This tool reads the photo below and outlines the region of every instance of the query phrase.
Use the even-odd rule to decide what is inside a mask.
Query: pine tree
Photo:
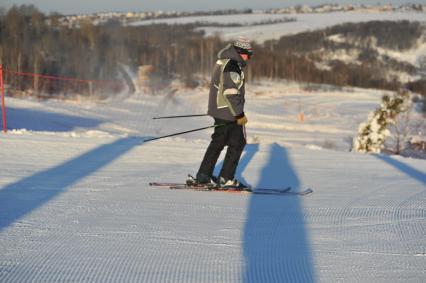
[[[410,92],[406,90],[401,90],[391,97],[387,95],[383,96],[381,105],[373,112],[369,114],[368,121],[360,124],[358,132],[358,137],[354,140],[353,151],[367,153],[380,153],[384,147],[385,139],[391,134],[387,126],[395,125],[397,116],[398,114],[408,110],[410,101]]]

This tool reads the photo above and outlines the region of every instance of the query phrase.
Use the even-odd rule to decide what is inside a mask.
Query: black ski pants
[[[220,173],[218,177],[222,177],[226,180],[231,180],[233,179],[243,150],[246,144],[245,130],[243,126],[238,125],[237,123],[215,118],[215,125],[224,125],[222,126],[215,127],[214,132],[211,137],[211,140],[197,174],[197,179],[205,181],[205,177],[209,178],[212,176],[215,166],[220,155],[225,146],[227,147],[226,155]]]

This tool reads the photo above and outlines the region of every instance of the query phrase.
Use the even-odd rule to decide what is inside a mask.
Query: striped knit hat
[[[251,44],[248,38],[241,36],[233,43],[233,45],[237,50],[240,53],[250,54],[251,55],[253,53]]]

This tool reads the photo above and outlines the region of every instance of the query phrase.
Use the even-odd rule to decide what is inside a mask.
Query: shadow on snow
[[[243,282],[316,282],[309,239],[305,224],[301,203],[301,197],[286,195],[282,196],[272,195],[251,195],[243,235],[243,249],[245,261],[245,266],[243,276]],[[269,160],[262,170],[259,182],[253,187],[272,188],[277,189],[291,186],[294,191],[302,190],[300,181],[291,163],[286,149],[278,144],[271,145]],[[260,148],[258,144],[247,144],[236,173],[236,178],[242,182],[248,184],[242,174]],[[223,165],[223,160],[215,168],[216,176]]]
[[[99,170],[130,150],[135,146],[140,144],[143,138],[139,137],[129,137],[121,139],[109,144],[102,145],[79,156],[55,167],[47,169],[0,189],[0,230],[10,225],[27,214],[38,208],[65,191],[73,184]]]
[[[382,155],[376,154],[377,155],[373,155],[378,158],[404,173],[410,177],[415,179],[422,183],[422,184],[426,185],[426,173],[418,170],[397,160],[386,155]]]
[[[244,149],[243,155],[242,156],[238,164],[238,167],[236,173],[236,178],[244,184],[250,185],[245,179],[242,175],[242,173],[248,165],[256,153],[259,149],[259,145],[257,144],[247,144]],[[212,173],[216,176],[219,176],[221,168],[222,168],[223,164],[223,160],[215,166],[214,173]]]
[[[252,195],[249,204],[243,236],[243,248],[245,263],[243,282],[315,282],[315,277],[310,245],[306,229],[300,196],[276,196]],[[301,189],[299,179],[291,163],[286,149],[276,143],[271,146],[269,159],[262,170],[260,179],[256,187],[273,188],[280,188],[290,186],[296,191]],[[245,167],[258,149],[256,145],[247,148],[247,159],[242,158],[242,166]]]
[[[76,128],[94,128],[105,121],[79,117],[50,112],[45,112],[33,110],[9,107],[6,112],[7,115],[8,129],[25,129],[33,131],[53,131],[57,132],[70,131]]]

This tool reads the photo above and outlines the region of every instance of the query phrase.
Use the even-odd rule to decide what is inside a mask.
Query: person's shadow
[[[245,262],[243,277],[243,282],[315,282],[315,276],[310,245],[304,219],[300,196],[286,195],[279,196],[275,195],[259,195],[253,194],[250,200],[243,236],[243,247]],[[277,144],[272,144],[269,159],[262,171],[260,179],[256,187],[269,188],[280,188],[291,186],[294,191],[300,190],[300,181],[291,163],[285,148]]]

